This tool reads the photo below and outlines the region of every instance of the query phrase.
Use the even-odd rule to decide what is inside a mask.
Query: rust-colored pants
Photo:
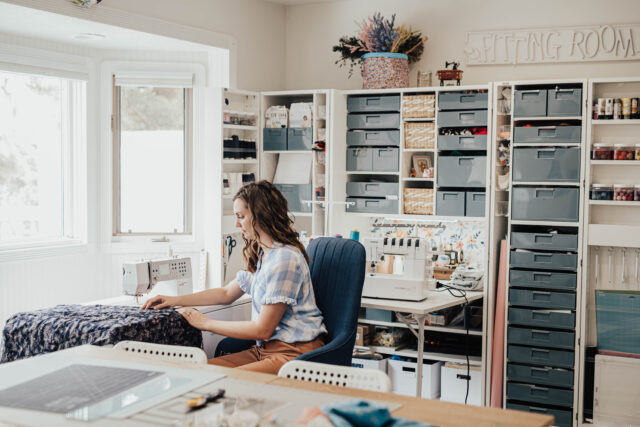
[[[273,374],[277,374],[282,365],[291,360],[303,354],[324,346],[324,340],[321,336],[314,340],[306,342],[299,342],[291,344],[276,340],[268,341],[263,342],[262,347],[254,346],[247,350],[240,352],[214,358],[208,360],[209,364],[227,367],[237,367],[240,369]]]

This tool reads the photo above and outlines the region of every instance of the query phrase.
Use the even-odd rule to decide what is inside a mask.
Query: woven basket
[[[402,113],[404,118],[431,118],[435,117],[435,95],[431,94],[422,94],[418,95],[411,95],[403,96],[402,105]]]
[[[426,122],[407,122],[405,125],[405,148],[410,149],[433,149],[435,146],[435,124],[432,122],[424,123]]]
[[[368,53],[362,56],[363,60],[362,77],[363,75],[363,89],[403,88],[409,87],[409,78],[408,55],[397,53],[382,52],[380,53]]]
[[[430,188],[403,188],[403,205],[405,214],[410,214],[433,215],[434,211],[434,190]]]

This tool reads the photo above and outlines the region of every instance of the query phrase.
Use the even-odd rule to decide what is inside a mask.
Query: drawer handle
[[[544,414],[548,413],[548,409],[544,408],[536,407],[529,406],[529,411],[539,413],[544,413]]]
[[[531,357],[534,358],[549,359],[550,354],[550,350],[538,349],[532,349],[531,352]]]
[[[550,301],[551,297],[551,293],[547,292],[533,291],[532,294],[532,300],[535,301]]]
[[[540,272],[542,273],[534,273],[533,276],[533,281],[542,282],[550,282],[552,273],[546,273]]]
[[[381,134],[377,133],[367,132],[369,133],[365,133],[365,140],[376,140],[380,139],[380,135]]]
[[[546,341],[549,339],[551,332],[549,331],[536,330],[532,330],[531,337],[532,335],[532,339],[542,339]]]
[[[459,118],[461,121],[472,120],[474,119],[476,113],[470,112],[463,112],[459,113]]]
[[[457,374],[456,377],[458,379],[469,381],[471,380],[471,376],[462,374]]]
[[[468,143],[473,144],[475,140],[475,137],[471,136],[460,136],[459,139],[459,144],[466,144]]]
[[[535,235],[534,236],[534,242],[537,243],[548,244],[552,243],[553,237],[551,234],[546,235],[544,234],[541,235],[537,234]]]
[[[379,203],[379,201],[375,200],[365,200],[365,207],[373,206],[377,206]]]
[[[378,149],[378,152],[380,156],[383,153],[394,153],[395,150],[391,149]]]
[[[485,201],[485,194],[472,194],[472,200],[475,201]]]
[[[549,389],[545,388],[535,387],[537,386],[532,386],[530,390],[532,396],[537,395],[547,396],[549,392]]]
[[[379,189],[379,184],[365,184],[365,191],[368,191],[375,190]]]
[[[535,189],[535,193],[534,197],[537,198],[543,198],[548,199],[553,198],[555,191],[554,189]]]
[[[402,369],[403,372],[409,372],[414,373],[416,372],[416,368],[403,366]]]
[[[468,164],[470,165],[473,164],[474,158],[470,157],[472,158],[459,157],[458,160],[459,165]]]
[[[534,312],[536,311],[532,312],[532,319],[536,320],[549,320],[550,318],[551,313],[549,312]]]
[[[552,262],[552,258],[553,254],[534,254],[533,259],[534,262],[547,263]]]
[[[545,149],[543,150],[537,150],[537,158],[540,159],[555,159],[556,150],[554,149]]]
[[[554,126],[550,127],[544,127],[538,128],[538,136],[541,137],[548,138],[552,138],[556,136],[556,128],[557,127]]]
[[[540,93],[540,90],[527,90],[525,91],[521,91],[519,92],[523,95],[538,94]]]
[[[476,97],[476,95],[461,95],[459,99],[459,100],[461,103],[470,102],[474,102]]]
[[[550,374],[550,370],[545,369],[541,368],[532,367],[531,370],[531,376],[534,377],[544,378],[548,378]]]
[[[457,193],[444,193],[443,196],[443,200],[458,200],[459,196],[459,194]]]
[[[381,116],[377,115],[375,116],[365,116],[365,119],[366,123],[379,123],[381,118]]]
[[[576,89],[563,89],[558,88],[554,89],[555,93],[562,93],[573,94],[575,90]]]
[[[380,105],[381,98],[377,97],[378,98],[367,98],[366,101],[366,105],[369,106],[376,106]]]

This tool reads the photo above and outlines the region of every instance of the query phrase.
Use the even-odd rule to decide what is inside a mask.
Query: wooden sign
[[[467,65],[523,64],[598,61],[640,60],[640,24],[631,24],[539,29],[468,32],[465,49]]]

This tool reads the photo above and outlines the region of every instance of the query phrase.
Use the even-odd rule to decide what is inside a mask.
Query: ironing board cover
[[[85,344],[101,345],[114,344],[120,341],[129,340],[175,345],[202,347],[202,332],[193,327],[175,309],[151,310],[142,310],[138,307],[95,305],[59,305],[54,307],[35,311],[18,313],[8,319],[2,333],[3,348],[0,363],[10,362],[16,360]]]

